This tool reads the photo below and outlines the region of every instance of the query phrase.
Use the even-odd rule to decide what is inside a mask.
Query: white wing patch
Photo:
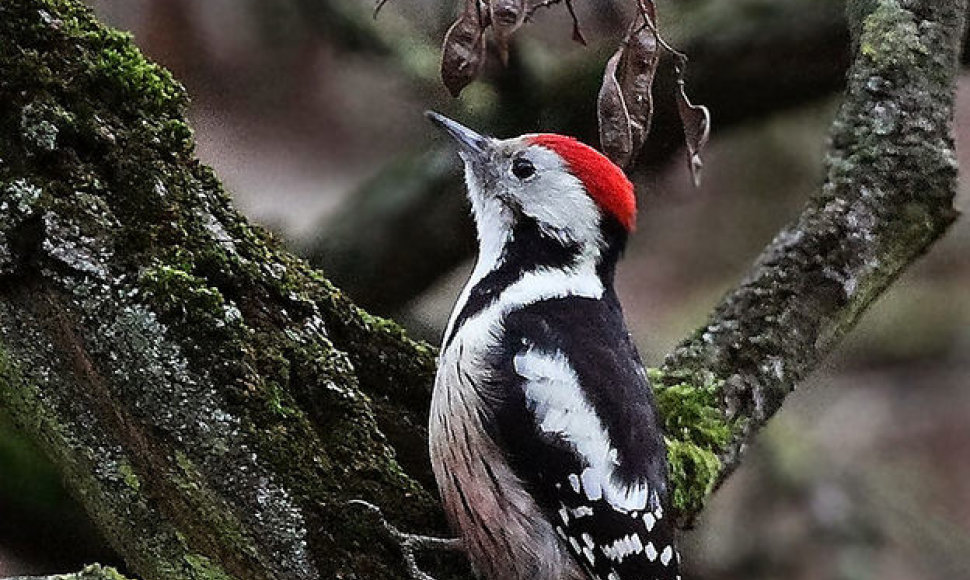
[[[513,363],[515,371],[526,380],[525,393],[527,404],[542,432],[560,437],[572,444],[588,466],[579,474],[570,474],[568,478],[571,487],[578,492],[580,486],[587,499],[594,500],[604,499],[615,509],[624,513],[644,510],[648,504],[657,505],[656,497],[652,497],[645,481],[630,486],[614,482],[615,470],[619,463],[617,451],[612,445],[605,427],[583,394],[578,377],[564,354],[560,352],[546,353],[531,348],[515,357]]]

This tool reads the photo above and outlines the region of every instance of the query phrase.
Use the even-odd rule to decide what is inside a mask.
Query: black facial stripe
[[[470,291],[468,298],[456,319],[450,334],[445,341],[445,348],[449,345],[464,322],[493,303],[502,291],[520,278],[524,273],[541,267],[564,268],[573,264],[580,253],[580,246],[576,244],[563,245],[561,241],[555,239],[543,233],[534,218],[520,214],[517,218],[509,241],[503,249],[499,261],[499,266],[481,279]]]

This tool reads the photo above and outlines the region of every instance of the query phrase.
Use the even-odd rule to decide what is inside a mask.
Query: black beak
[[[462,125],[444,116],[432,111],[426,111],[425,114],[429,120],[442,129],[458,142],[460,152],[469,154],[474,158],[480,158],[484,157],[489,147],[489,139]]]

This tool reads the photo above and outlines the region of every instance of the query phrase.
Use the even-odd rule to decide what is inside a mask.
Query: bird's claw
[[[423,550],[460,550],[462,546],[459,538],[444,538],[414,534],[402,532],[387,520],[378,506],[362,500],[351,500],[348,504],[362,507],[374,514],[381,522],[386,532],[399,546],[409,574],[413,580],[436,580],[432,576],[421,570],[417,563],[416,552]]]

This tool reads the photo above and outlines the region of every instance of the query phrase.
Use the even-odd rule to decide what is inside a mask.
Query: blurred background
[[[571,133],[595,144],[595,103],[603,64],[622,34],[628,7],[599,0],[576,4],[588,47],[571,42],[571,22],[563,5],[541,9],[515,40],[508,69],[490,63],[483,78],[454,101],[437,80],[438,46],[456,10],[449,0],[392,0],[374,20],[371,4],[356,0],[89,0],[103,20],[131,32],[146,54],[171,69],[189,90],[200,158],[214,167],[244,213],[278,234],[368,309],[405,323],[413,335],[436,343],[469,267],[473,242],[455,156],[420,114],[431,107],[499,137],[537,130]],[[841,348],[786,403],[683,542],[689,577],[699,579],[970,579],[970,228],[965,218],[871,309]],[[620,270],[618,291],[646,363],[653,365],[703,319],[724,291],[731,288],[780,226],[794,217],[822,180],[826,138],[849,56],[841,3],[833,0],[680,0],[660,4],[661,22],[670,40],[691,55],[691,96],[712,108],[715,129],[700,189],[691,187],[679,126],[671,107],[669,73],[658,79],[656,128],[635,175],[641,202],[639,227]],[[119,563],[37,453],[0,414],[0,575],[70,571],[87,562]],[[970,75],[962,80],[957,117],[958,142],[970,140]],[[957,205],[966,212],[970,192],[964,179]],[[960,147],[961,164],[970,165],[970,148]]]

